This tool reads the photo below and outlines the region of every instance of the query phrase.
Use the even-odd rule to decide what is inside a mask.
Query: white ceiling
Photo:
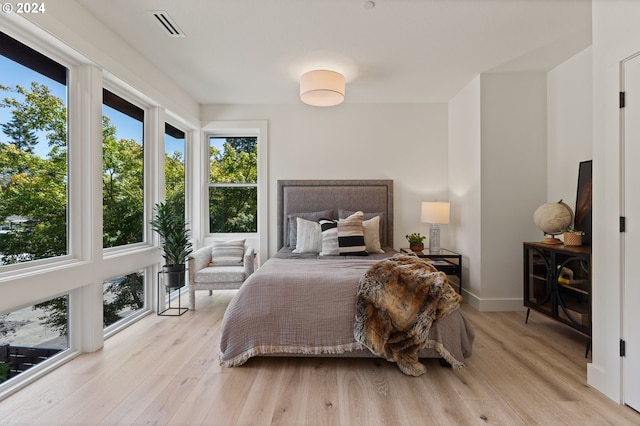
[[[503,71],[547,71],[591,44],[591,0],[375,0],[375,8],[366,8],[363,0],[76,0],[141,54],[172,78],[199,103],[268,104],[298,103],[298,76],[311,69],[327,68],[342,72],[347,78],[346,103],[381,102],[446,102],[479,73]],[[151,14],[150,10],[165,10],[186,35],[171,38]]]

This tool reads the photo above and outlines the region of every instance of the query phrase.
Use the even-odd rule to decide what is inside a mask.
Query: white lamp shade
[[[440,224],[449,224],[450,208],[450,204],[447,202],[422,202],[421,207],[421,223]]]
[[[314,70],[306,73],[301,76],[300,83],[300,99],[306,104],[314,106],[332,106],[340,104],[344,101],[345,93],[345,77],[341,74],[337,72],[328,70]]]

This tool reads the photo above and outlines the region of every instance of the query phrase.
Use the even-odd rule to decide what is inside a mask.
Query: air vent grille
[[[148,11],[154,18],[171,37],[183,37],[186,35],[184,33],[166,11],[155,10],[153,11]]]

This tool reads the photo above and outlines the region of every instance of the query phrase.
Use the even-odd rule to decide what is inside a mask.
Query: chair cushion
[[[229,265],[231,266],[241,264],[243,263],[243,257],[245,249],[245,239],[239,239],[237,240],[214,240],[211,249],[212,249],[211,262],[214,265]]]
[[[213,283],[236,282],[243,282],[245,278],[245,271],[243,266],[214,266],[212,267],[206,267],[196,272],[194,279],[195,283]]]

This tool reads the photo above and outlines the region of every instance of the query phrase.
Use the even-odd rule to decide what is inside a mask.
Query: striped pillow
[[[322,233],[322,250],[321,255],[351,255],[368,256],[366,249],[362,222],[363,213],[359,211],[344,219],[336,221],[326,220],[321,220],[320,222]]]
[[[214,240],[211,247],[212,249],[211,256],[213,265],[223,266],[234,265],[241,265],[243,262],[245,239],[240,239],[238,240]]]
[[[319,254],[322,256],[340,255],[339,251],[338,238],[337,221],[332,220],[323,219],[319,221],[321,227],[322,237],[322,250]]]

